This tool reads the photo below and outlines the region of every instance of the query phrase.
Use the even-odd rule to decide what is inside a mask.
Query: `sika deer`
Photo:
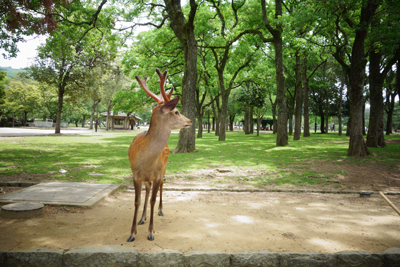
[[[146,88],[146,77],[141,81],[137,75],[135,77],[147,94],[155,100],[157,104],[153,109],[149,130],[136,136],[129,147],[128,154],[133,177],[133,181],[135,190],[135,208],[131,233],[126,242],[131,242],[135,240],[135,236],[137,232],[137,215],[141,200],[141,194],[142,182],[145,182],[146,191],[145,202],[142,217],[138,224],[143,224],[146,219],[146,211],[151,185],[153,183],[150,204],[151,205],[150,222],[148,232],[148,240],[154,240],[153,216],[154,207],[158,190],[160,187],[160,193],[159,216],[163,216],[162,207],[162,196],[163,180],[165,173],[169,155],[169,150],[167,142],[172,130],[191,127],[192,122],[184,116],[175,108],[179,100],[179,95],[170,101],[172,90],[167,96],[164,87],[167,71],[161,73],[159,69],[155,69],[160,78],[160,84],[161,94],[160,98]]]

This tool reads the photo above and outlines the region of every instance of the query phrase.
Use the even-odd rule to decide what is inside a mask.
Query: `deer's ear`
[[[163,105],[160,109],[161,112],[165,113],[169,112],[175,108],[180,98],[181,97],[177,96],[175,98],[169,101]]]

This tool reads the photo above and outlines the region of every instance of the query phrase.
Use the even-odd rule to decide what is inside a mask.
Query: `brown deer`
[[[135,240],[135,236],[137,232],[137,215],[141,200],[141,194],[142,182],[144,182],[146,190],[145,202],[142,217],[138,224],[143,224],[146,219],[146,209],[149,197],[151,184],[152,186],[152,191],[150,203],[151,207],[150,220],[148,232],[148,240],[154,240],[153,215],[158,189],[160,188],[160,199],[158,216],[163,216],[162,207],[162,196],[163,180],[165,173],[169,155],[169,149],[167,143],[172,130],[191,127],[192,122],[182,114],[175,108],[179,100],[179,95],[170,101],[172,91],[167,95],[164,88],[167,72],[161,73],[159,69],[155,69],[160,78],[160,85],[161,95],[157,96],[146,88],[146,77],[141,81],[137,75],[135,77],[147,94],[157,102],[156,106],[153,109],[149,130],[146,132],[138,134],[133,140],[129,148],[128,153],[131,168],[133,176],[133,180],[135,191],[135,208],[131,233],[126,242],[131,242]]]

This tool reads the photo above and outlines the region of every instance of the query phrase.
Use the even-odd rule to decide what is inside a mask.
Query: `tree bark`
[[[234,127],[233,127],[235,116],[236,115],[229,115],[229,131],[234,131]]]
[[[303,87],[303,92],[304,112],[304,126],[303,137],[310,137],[309,115],[309,96],[308,98],[309,85],[307,77],[307,59],[305,56],[303,63],[302,75]]]
[[[342,134],[342,111],[343,95],[344,83],[345,82],[341,81],[340,92],[339,98],[338,113],[338,135],[341,136]]]
[[[92,110],[91,112],[90,123],[89,129],[91,130],[93,129],[94,113],[95,113],[96,101],[97,100],[93,99]]]
[[[85,126],[85,122],[86,114],[83,114],[82,123],[82,128],[86,127]]]
[[[277,23],[274,29],[269,23],[267,17],[266,4],[266,0],[261,0],[261,6],[263,17],[264,24],[268,31],[272,34],[273,38],[272,43],[274,45],[275,57],[276,76],[277,94],[276,100],[278,113],[276,128],[274,124],[274,131],[276,130],[277,135],[276,140],[276,146],[284,146],[288,145],[287,120],[288,120],[287,113],[287,109],[285,91],[285,80],[283,64],[283,51],[282,53],[283,45],[282,36],[283,28],[282,23]],[[282,1],[275,0],[275,18],[280,18],[282,15]]]
[[[395,58],[389,59],[381,74],[381,67],[382,53],[377,51],[374,45],[369,54],[370,61],[369,68],[370,75],[369,76],[370,102],[370,110],[369,127],[367,137],[366,145],[369,147],[386,147],[384,135],[384,123],[383,114],[384,110],[383,97],[383,88],[384,80],[387,74],[392,67],[395,62]],[[379,17],[375,16],[371,23],[371,27],[372,29],[377,26],[379,26]]]
[[[202,133],[203,135],[203,122],[202,124],[203,116],[203,112],[201,111],[199,112],[198,113],[198,117],[197,115],[198,121],[198,129],[197,138],[201,138],[203,137]]]
[[[63,99],[65,90],[63,86],[64,85],[61,85],[58,90],[58,103],[57,110],[55,130],[55,134],[60,134],[61,123],[61,119],[63,104]]]
[[[207,124],[208,122],[207,128],[207,132],[210,133],[210,127],[211,129],[210,124],[210,113],[208,110],[208,120]]]
[[[295,75],[296,79],[295,92],[295,128],[294,133],[293,140],[300,140],[301,132],[302,111],[303,107],[303,96],[302,75],[302,65],[301,58],[299,54],[296,54],[296,58]]]
[[[393,115],[395,103],[395,99],[396,93],[392,91],[391,87],[389,85],[389,88],[387,92],[386,111],[387,115],[386,130],[386,135],[390,135],[392,132]]]
[[[252,106],[250,107],[249,116],[249,132],[250,134],[254,134],[254,121],[253,117],[254,113],[254,107]]]

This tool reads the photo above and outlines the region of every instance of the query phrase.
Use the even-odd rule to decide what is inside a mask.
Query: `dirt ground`
[[[400,247],[400,217],[379,196],[363,197],[355,195],[281,193],[239,193],[217,192],[186,192],[168,191],[163,193],[164,217],[155,215],[155,241],[147,241],[147,232],[149,217],[145,224],[138,226],[138,233],[134,242],[130,243],[126,242],[132,224],[134,192],[118,192],[104,200],[91,209],[46,206],[43,216],[23,220],[0,218],[0,251],[25,250],[33,248],[53,248],[70,249],[84,246],[113,245],[132,247],[140,252],[170,249],[183,252],[195,250],[207,250],[230,253],[243,251],[300,252],[322,252],[331,253],[349,250],[360,250],[379,253],[390,247]],[[400,196],[389,196],[393,203],[400,208]],[[2,188],[7,194],[12,188]]]

